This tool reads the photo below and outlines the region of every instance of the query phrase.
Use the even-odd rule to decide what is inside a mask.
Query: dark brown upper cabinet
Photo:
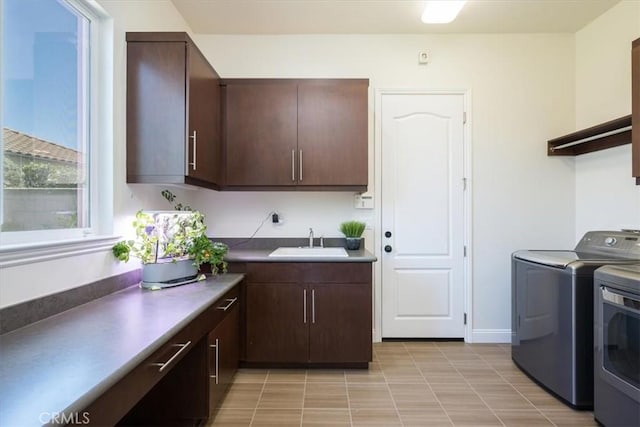
[[[218,189],[221,177],[221,105],[220,78],[187,34],[182,32],[128,32],[126,36],[127,46],[127,183],[189,184]]]
[[[632,41],[632,175],[636,180],[636,185],[640,185],[640,38]]]
[[[223,117],[223,132],[226,172],[225,189],[278,190],[313,190],[366,191],[368,180],[368,79],[229,79],[222,82],[224,112]]]

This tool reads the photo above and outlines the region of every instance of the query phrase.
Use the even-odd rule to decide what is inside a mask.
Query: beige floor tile
[[[402,424],[400,419],[396,410],[392,408],[388,409],[384,408],[373,408],[359,409],[351,409],[352,425],[357,427],[364,426],[401,426]]]
[[[472,410],[470,409],[479,410],[487,410],[489,409],[480,397],[475,392],[451,391],[434,391],[437,399],[446,411],[453,410]]]
[[[574,410],[568,407],[562,409],[550,410],[542,410],[541,412],[555,424],[556,426],[561,427],[567,426],[584,427],[598,426],[598,424],[595,420],[591,411],[580,411]]]
[[[453,382],[448,383],[442,382],[444,383],[440,383],[428,384],[435,393],[444,392],[464,394],[474,394],[475,390],[466,382],[461,383]]]
[[[347,383],[387,383],[379,363],[375,362],[369,364],[369,370],[362,370],[358,369],[350,370],[345,371],[345,378]]]
[[[311,369],[307,371],[307,375],[306,379],[307,383],[312,382],[346,382],[345,371],[343,370],[315,369]],[[362,369],[361,372],[367,372],[367,369]]]
[[[219,409],[209,420],[207,426],[217,426],[215,427],[226,426],[249,427],[253,418],[254,410],[238,409]]]
[[[532,427],[553,425],[587,427],[596,425],[591,412],[572,410],[533,382],[516,367],[510,359],[510,345],[465,344],[458,342],[386,342],[373,345],[377,361],[371,363],[368,370],[339,370],[243,369],[239,370],[217,416],[209,422],[210,426],[348,426],[481,426]]]
[[[303,407],[303,397],[305,385],[304,383],[270,383],[266,382],[265,386],[258,404],[258,409],[272,409],[276,408],[287,409],[298,409]]]
[[[309,409],[305,408],[303,411],[302,424],[304,426],[330,426],[334,427],[341,426],[351,426],[351,417],[349,409]]]
[[[549,426],[553,426],[552,422],[537,410],[496,410],[495,412],[498,417],[506,427],[528,427]]]
[[[487,395],[481,394],[482,398],[488,407],[495,411],[500,410],[534,410],[535,408],[530,402],[519,394],[515,394],[510,396],[506,395]]]
[[[521,396],[517,389],[510,384],[506,383],[479,383],[477,384],[472,384],[471,386],[479,395],[483,396]]]
[[[234,383],[261,383],[265,382],[268,374],[270,370],[262,369],[239,369],[236,373],[233,380]]]
[[[499,372],[499,375],[507,382],[514,385],[535,385],[535,383],[519,370],[518,371],[503,373],[505,372]]]
[[[457,373],[450,374],[428,373],[423,372],[423,376],[428,384],[438,387],[441,385],[446,386],[458,385],[459,386],[468,386],[468,383],[465,378],[461,375]]]
[[[418,409],[428,407],[439,407],[440,405],[435,395],[428,386],[419,384],[414,385],[410,384],[389,384],[389,386],[396,408],[401,409]]]
[[[290,409],[259,409],[256,412],[253,419],[252,426],[280,426],[278,427],[300,426],[302,418],[302,410]]]
[[[503,426],[502,422],[489,410],[483,410],[474,409],[470,410],[465,410],[447,411],[447,414],[452,421],[454,426],[476,427],[485,426]]]
[[[312,408],[321,409],[319,408],[330,409],[348,409],[349,405],[347,397],[347,393],[346,384],[338,383],[307,383],[306,386],[304,398],[304,409]]]
[[[471,375],[467,374],[463,374],[464,378],[471,384],[486,384],[490,383],[497,384],[506,384],[508,383],[502,375],[495,371],[491,372],[488,372],[484,374],[473,374]]]
[[[297,382],[306,382],[306,370],[290,369],[271,369],[267,377],[266,382],[284,382],[288,383]]]
[[[515,385],[516,390],[520,393],[538,409],[542,411],[549,410],[563,410],[569,407],[561,401],[540,387],[534,384],[529,384],[527,385]]]
[[[427,406],[423,408],[405,409],[398,409],[399,415],[403,426],[408,427],[444,427],[453,425],[450,419],[444,410],[439,407],[439,406]]]
[[[263,384],[253,383],[233,383],[227,393],[221,407],[225,409],[250,409],[252,410],[256,408],[263,389]]]
[[[386,384],[348,384],[348,397],[350,407],[359,409],[364,408],[394,408],[392,397]]]

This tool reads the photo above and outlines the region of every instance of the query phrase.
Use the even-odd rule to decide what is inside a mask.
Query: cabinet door
[[[189,177],[216,184],[220,184],[221,150],[221,119],[220,104],[221,100],[219,82],[219,77],[198,49],[193,44],[188,44],[188,113],[188,135],[185,135],[188,162],[186,170]]]
[[[127,46],[127,183],[147,182],[183,182],[185,173],[185,138],[186,134],[185,123],[186,94],[185,89],[186,67],[186,50],[184,42],[129,42]]]
[[[228,83],[225,88],[225,114],[226,186],[291,186],[296,184],[296,172],[295,167],[297,136],[296,118],[297,114],[297,87],[294,83],[282,82],[263,82],[243,83]]]
[[[299,159],[298,186],[366,186],[368,181],[368,84],[366,80],[350,81],[304,82],[298,87],[298,141]]]
[[[226,315],[224,319],[209,335],[209,362],[210,384],[209,392],[210,404],[210,413],[219,407],[229,386],[232,382],[239,363],[239,305],[235,304],[230,312]]]
[[[372,358],[372,303],[371,284],[347,284],[333,283],[310,285],[311,299],[310,352],[309,362],[314,363],[332,362],[337,363],[346,363],[369,362]]]
[[[308,362],[308,324],[310,320],[310,314],[307,309],[308,293],[303,285],[289,283],[247,283],[246,288],[246,361],[251,362],[291,362]]]

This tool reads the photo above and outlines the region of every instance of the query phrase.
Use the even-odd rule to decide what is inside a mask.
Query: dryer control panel
[[[591,231],[586,233],[577,245],[575,249],[576,252],[612,256],[635,259],[640,259],[640,233],[629,231]]]

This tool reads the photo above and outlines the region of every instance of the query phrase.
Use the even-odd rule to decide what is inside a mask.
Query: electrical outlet
[[[428,52],[424,51],[420,51],[422,52],[419,52],[419,64],[424,65],[428,63],[429,57]]]
[[[273,225],[282,225],[284,222],[284,220],[281,214],[277,212],[274,211],[271,216],[271,221]]]

